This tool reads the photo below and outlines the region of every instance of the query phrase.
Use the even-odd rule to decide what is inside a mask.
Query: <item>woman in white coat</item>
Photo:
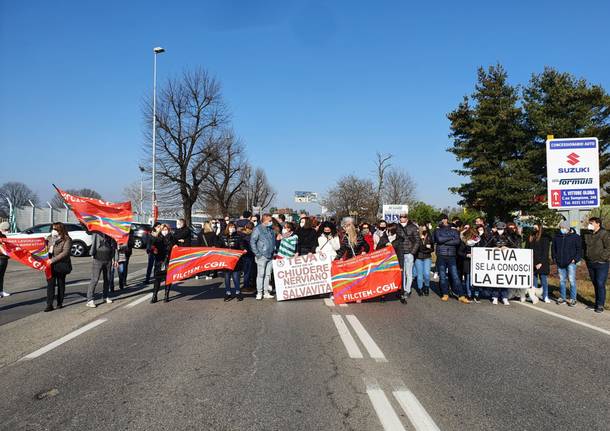
[[[332,260],[336,259],[337,251],[340,249],[341,245],[339,237],[338,238],[336,227],[332,223],[328,222],[323,222],[320,226],[318,230],[319,235],[318,238],[318,245],[316,249],[316,253],[322,252],[330,255]]]

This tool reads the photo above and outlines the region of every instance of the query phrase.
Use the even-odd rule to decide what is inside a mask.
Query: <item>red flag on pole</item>
[[[48,258],[47,244],[45,238],[0,238],[0,252],[8,257],[45,274],[46,279],[51,279],[51,269]]]
[[[99,199],[76,196],[63,191],[54,186],[80,222],[84,224],[90,231],[96,231],[106,234],[116,240],[118,244],[123,244],[127,242],[133,219],[133,215],[130,201],[117,203],[107,202]]]

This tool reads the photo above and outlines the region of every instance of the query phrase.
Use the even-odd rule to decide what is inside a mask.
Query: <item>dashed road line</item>
[[[107,321],[105,318],[96,320],[76,330],[47,345],[27,355],[19,360],[28,360],[37,358],[63,344],[73,339],[91,329]]]
[[[381,350],[360,322],[355,315],[346,315],[347,320],[351,325],[368,352],[370,356],[378,362],[388,362],[385,356]]]
[[[531,305],[526,303],[516,302],[518,304],[530,308],[539,312],[547,314],[560,319],[565,320],[570,322],[602,333],[610,336],[610,331],[575,319],[566,316]]]
[[[144,295],[144,296],[134,300],[125,305],[124,308],[131,308],[143,302],[152,298],[152,293],[151,293]]]
[[[369,378],[365,378],[366,391],[382,426],[385,431],[406,431],[398,416],[385,393],[381,388],[375,379]]]
[[[351,334],[348,328],[341,315],[333,314],[332,318],[350,358],[361,359],[363,358],[363,355],[355,340]]]
[[[397,401],[406,414],[416,431],[441,431],[432,418],[421,404],[417,398],[400,380],[394,387],[393,394]]]

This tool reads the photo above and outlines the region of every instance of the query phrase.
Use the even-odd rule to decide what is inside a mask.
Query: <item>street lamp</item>
[[[144,217],[143,212],[143,181],[145,169],[143,166],[139,165],[139,169],[141,173],[140,195],[140,203],[139,207],[140,219],[141,222],[146,222],[146,220],[142,217]]]
[[[154,55],[153,78],[153,105],[152,128],[152,211],[153,223],[156,221],[158,212],[157,208],[156,191],[156,183],[155,179],[156,171],[156,127],[157,123],[156,118],[156,85],[157,55],[165,52],[165,49],[161,47],[156,47],[153,49]]]

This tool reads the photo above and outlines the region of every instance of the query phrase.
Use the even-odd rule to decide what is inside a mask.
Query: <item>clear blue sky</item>
[[[252,164],[264,167],[279,196],[275,204],[295,206],[291,201],[294,190],[326,191],[340,176],[352,173],[372,176],[374,152],[393,152],[395,164],[406,168],[418,183],[418,198],[439,206],[453,205],[459,200],[446,189],[460,181],[451,171],[459,166],[447,151],[449,126],[446,116],[474,87],[477,66],[500,62],[507,68],[512,83],[526,83],[531,73],[550,65],[610,88],[610,59],[608,29],[610,7],[607,1],[572,2],[564,1],[463,2],[347,1],[227,0],[182,2],[56,1],[0,2],[0,183],[11,180],[26,182],[45,200],[52,196],[51,182],[67,188],[86,187],[98,189],[107,200],[120,200],[125,185],[139,180],[138,162],[143,156],[142,99],[152,91],[152,47],[159,45],[168,49],[159,59],[159,82],[178,74],[186,67],[205,66],[222,81],[225,97],[232,110],[235,131],[245,141]]]

